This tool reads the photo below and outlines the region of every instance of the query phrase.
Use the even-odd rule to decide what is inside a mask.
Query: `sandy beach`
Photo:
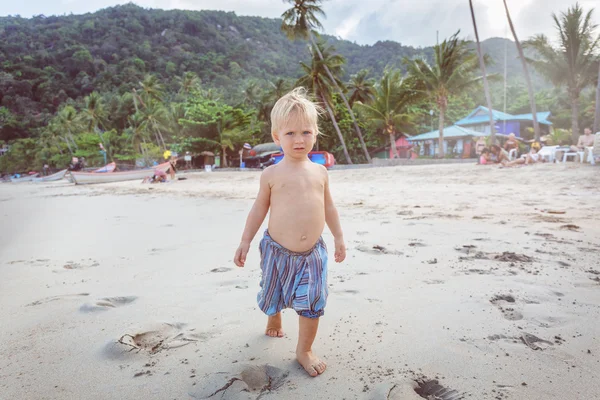
[[[338,206],[349,254],[344,264],[329,264],[330,297],[313,350],[329,363],[325,374],[311,379],[294,360],[298,318],[291,309],[283,313],[285,339],[264,337],[265,318],[255,304],[259,281],[257,237],[244,269],[235,268],[232,259],[257,188],[260,172],[224,172],[179,174],[187,180],[147,186],[138,181],[89,186],[54,183],[0,184],[0,322],[0,399],[424,399],[414,389],[419,381],[439,380],[439,384],[456,394],[445,399],[581,400],[600,399],[600,167],[570,163],[504,169],[466,164],[338,170],[330,171],[332,195]],[[327,229],[323,236],[331,250],[334,240]]]

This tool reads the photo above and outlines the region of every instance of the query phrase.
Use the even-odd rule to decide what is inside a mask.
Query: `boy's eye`
[[[285,134],[287,135],[293,135],[293,132],[289,132],[287,133]]]
[[[305,131],[303,132],[306,136],[306,134],[310,135],[312,133],[309,131]]]

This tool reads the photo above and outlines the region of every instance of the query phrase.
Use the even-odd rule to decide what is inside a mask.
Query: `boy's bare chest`
[[[300,176],[293,179],[285,180],[275,180],[271,189],[272,195],[277,196],[292,196],[323,195],[324,193],[325,182],[321,179],[315,179],[315,177],[304,177]]]

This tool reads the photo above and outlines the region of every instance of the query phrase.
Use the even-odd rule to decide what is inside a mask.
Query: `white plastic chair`
[[[568,157],[579,157],[579,153],[577,152],[565,152],[563,156],[563,158],[562,162],[565,163],[567,162]],[[576,159],[573,160],[576,161]]]
[[[585,151],[578,151],[579,159],[581,163],[588,162],[593,165],[595,164],[595,162],[593,154],[593,146],[587,146],[588,154],[587,160],[585,160],[584,161]]]
[[[541,159],[546,159],[551,163],[555,161],[556,149],[560,146],[543,146],[538,152],[539,156],[540,155]]]

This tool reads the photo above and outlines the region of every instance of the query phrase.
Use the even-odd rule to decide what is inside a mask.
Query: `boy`
[[[310,376],[314,377],[325,372],[326,364],[313,354],[312,345],[317,333],[319,318],[323,314],[328,293],[327,282],[327,250],[321,235],[326,222],[334,237],[336,263],[345,260],[346,250],[338,214],[330,194],[327,170],[322,166],[311,162],[308,157],[318,134],[318,118],[323,110],[307,98],[305,89],[298,87],[277,101],[271,113],[271,132],[274,142],[283,149],[284,157],[282,161],[265,169],[261,175],[259,193],[249,214],[239,247],[233,260],[238,267],[244,267],[250,244],[270,209],[269,227],[260,243],[262,277],[260,284],[261,289],[257,297],[259,306],[268,317],[266,335],[273,337],[282,337],[281,312],[283,308],[293,308],[299,315],[299,336],[296,352],[297,360]]]

